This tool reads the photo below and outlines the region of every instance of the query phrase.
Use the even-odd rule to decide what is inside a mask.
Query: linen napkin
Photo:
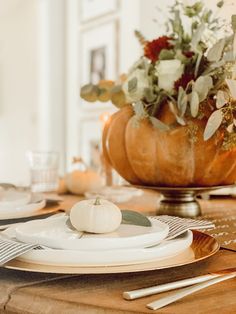
[[[203,220],[197,220],[182,218],[171,216],[164,215],[162,216],[156,216],[150,217],[158,220],[165,223],[169,225],[169,232],[168,236],[163,240],[169,240],[174,238],[190,229],[199,229],[214,228],[214,224],[211,222]],[[40,245],[28,244],[20,242],[14,239],[7,238],[2,232],[2,236],[0,233],[0,266],[4,265],[4,264],[13,259],[31,250],[36,249],[44,249]],[[49,219],[51,218],[46,218]]]
[[[177,216],[160,215],[162,216],[155,216],[151,217],[167,224],[168,224],[169,228],[169,232],[167,238],[165,238],[165,240],[169,240],[174,238],[190,229],[193,230],[197,230],[214,228],[216,226],[211,221],[203,220],[197,220],[193,219],[176,217]]]
[[[23,243],[16,240],[12,240],[7,238],[0,235],[0,266],[4,265],[4,264],[13,259],[31,250],[39,247],[38,245],[30,244]]]

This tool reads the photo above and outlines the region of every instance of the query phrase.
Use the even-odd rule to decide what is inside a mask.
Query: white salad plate
[[[0,220],[14,219],[28,217],[35,214],[36,212],[45,207],[46,203],[46,201],[43,195],[38,193],[29,193],[30,197],[28,203],[21,205],[17,205],[13,208],[3,207],[0,210]]]
[[[41,245],[56,249],[73,250],[82,250],[86,251],[97,250],[104,250],[132,248],[141,248],[153,245],[161,242],[168,235],[169,229],[168,225],[155,219],[151,219],[152,227],[144,227],[125,224],[121,224],[117,230],[111,233],[101,234],[92,234],[84,233],[71,229],[66,223],[68,217],[66,214],[53,219],[30,221],[20,225],[15,228],[15,237],[19,240],[26,243],[32,243]]]
[[[44,265],[67,266],[93,267],[100,266],[114,266],[145,263],[146,262],[157,261],[176,256],[188,248],[192,244],[193,236],[191,231],[188,231],[174,239],[165,241],[155,246],[147,248],[132,248],[112,250],[92,251],[67,250],[47,249],[33,250],[18,257],[18,260],[31,263]]]
[[[31,198],[31,194],[30,192],[26,192],[18,191],[14,189],[0,189],[0,213],[6,211],[15,210],[15,208],[23,206],[30,202]]]
[[[89,191],[85,193],[85,197],[88,199],[94,199],[99,196],[101,198],[103,198],[112,202],[119,203],[125,202],[131,199],[131,198],[141,196],[144,192],[140,189],[134,188],[134,187],[114,186],[106,186],[108,187],[103,187],[99,189],[93,191]]]

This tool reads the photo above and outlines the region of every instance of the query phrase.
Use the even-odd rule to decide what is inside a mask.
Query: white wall
[[[0,182],[9,182],[24,183],[28,180],[27,169],[27,165],[25,159],[25,151],[33,147],[36,141],[37,133],[37,125],[36,121],[38,90],[37,92],[37,64],[38,60],[37,49],[37,37],[35,36],[37,28],[36,9],[36,0],[9,0],[5,1],[1,0],[0,3],[0,106]]]
[[[27,150],[53,150],[60,152],[61,162],[61,173],[64,169],[65,135],[64,93],[65,95],[64,54],[65,47],[64,40],[64,0],[0,0],[0,128],[0,182],[12,182],[18,184],[29,184],[29,172],[25,154]]]
[[[57,151],[60,155],[60,172],[63,173],[65,165],[65,126],[66,122],[65,111],[65,91],[66,87],[65,68],[65,0],[36,0],[37,6],[37,10],[38,28],[34,36],[38,39],[38,55],[39,57],[37,66],[38,82],[38,129],[37,127],[38,137],[37,148],[44,151]]]

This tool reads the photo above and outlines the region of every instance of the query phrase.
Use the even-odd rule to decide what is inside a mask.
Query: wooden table
[[[140,273],[109,275],[76,275],[74,276],[50,274],[42,274],[23,272],[0,268],[0,313],[40,313],[45,314],[49,313],[56,314],[65,313],[108,314],[155,313],[145,307],[146,304],[158,298],[158,296],[152,296],[133,301],[127,301],[122,298],[122,292],[126,290],[130,290],[138,288],[199,275],[212,271],[236,266],[236,252],[228,250],[222,249],[216,254],[207,260],[191,265],[162,270]],[[187,297],[158,311],[158,313],[172,313],[176,314],[195,313],[236,313],[236,280],[232,279],[205,289]],[[148,191],[144,196],[125,204],[120,205],[123,208],[131,208],[153,214],[155,212],[158,196]],[[236,212],[236,200],[227,200],[202,201],[203,212],[209,213],[217,208],[230,209]],[[66,196],[65,201],[59,206],[62,208],[68,208],[79,199],[73,196]]]

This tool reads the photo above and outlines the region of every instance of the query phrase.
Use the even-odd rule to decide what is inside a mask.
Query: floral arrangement
[[[223,144],[224,148],[228,149],[236,145],[236,15],[232,15],[231,32],[219,39],[218,33],[226,26],[220,19],[215,17],[212,11],[204,7],[200,0],[191,6],[185,5],[177,0],[169,11],[170,17],[167,23],[167,30],[166,34],[151,41],[146,40],[140,32],[136,31],[136,35],[143,47],[143,54],[137,62],[132,66],[127,75],[123,75],[117,82],[107,81],[101,81],[97,85],[87,84],[81,88],[81,97],[89,102],[110,100],[119,108],[130,102],[133,106],[137,119],[149,118],[153,125],[162,130],[169,130],[171,126],[165,124],[157,118],[157,114],[161,107],[167,105],[175,116],[177,124],[186,125],[190,119],[207,119],[204,135],[204,139],[208,140],[219,129],[223,130],[225,140]],[[223,0],[217,3],[219,9],[224,5]]]

